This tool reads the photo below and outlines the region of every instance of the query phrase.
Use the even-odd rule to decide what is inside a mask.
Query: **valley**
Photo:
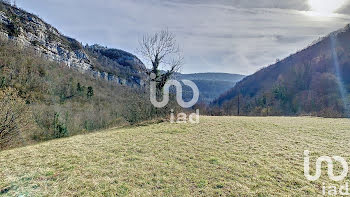
[[[177,80],[190,80],[194,82],[197,86],[200,92],[199,102],[206,103],[204,104],[209,104],[219,97],[221,95],[233,88],[237,82],[241,81],[245,77],[244,75],[224,73],[202,73],[186,74],[182,74],[178,73],[173,77]],[[192,90],[185,85],[183,91],[183,96],[185,100],[190,100],[192,97]]]
[[[213,1],[209,0],[193,1],[113,1],[53,0],[49,1],[27,0],[0,0],[0,196],[30,197],[35,196],[237,196],[251,197],[280,196],[321,196],[350,195],[348,190],[350,179],[348,168],[350,132],[350,24],[345,25],[350,18],[349,10],[350,2],[340,0],[331,7],[333,0],[278,1]],[[61,32],[76,35],[76,39]]]

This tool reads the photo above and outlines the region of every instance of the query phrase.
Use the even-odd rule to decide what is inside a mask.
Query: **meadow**
[[[336,155],[349,158],[350,123],[349,119],[330,119],[310,117],[201,117],[200,124],[172,124],[165,122],[156,124],[114,129],[89,134],[54,140],[34,145],[0,152],[0,195],[7,196],[315,196],[322,195],[322,183],[339,185],[350,179],[348,178],[341,183],[331,182],[324,169],[320,180],[313,182],[308,181],[304,176],[304,150],[309,150],[311,154],[311,168],[315,169],[315,162],[318,157],[324,155],[331,156]]]

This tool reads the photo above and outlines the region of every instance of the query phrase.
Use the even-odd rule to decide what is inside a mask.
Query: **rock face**
[[[145,73],[146,69],[144,65],[136,56],[121,50],[104,48],[98,45],[88,46],[84,46],[76,40],[62,35],[57,29],[46,23],[38,17],[34,15],[12,6],[5,3],[0,3],[0,37],[15,40],[25,46],[30,46],[49,59],[55,61],[62,63],[72,68],[80,70],[82,72],[93,75],[95,77],[102,78],[117,84],[126,85],[134,87],[144,87],[146,78]]]

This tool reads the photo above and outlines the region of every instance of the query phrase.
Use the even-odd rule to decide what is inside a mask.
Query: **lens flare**
[[[345,4],[347,0],[310,0],[308,1],[312,11],[317,13],[321,15],[330,15],[334,13],[339,9]]]
[[[344,106],[346,116],[349,118],[350,118],[350,112],[349,107],[350,105],[348,97],[348,92],[347,92],[344,84],[342,78],[342,74],[340,70],[339,61],[336,49],[337,44],[337,40],[335,35],[331,35],[330,40],[331,38],[331,49],[333,58],[333,62],[335,69],[339,87],[340,92]]]

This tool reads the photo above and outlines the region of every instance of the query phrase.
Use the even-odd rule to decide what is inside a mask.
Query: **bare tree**
[[[142,40],[139,41],[140,47],[138,50],[141,55],[152,64],[152,68],[149,74],[154,73],[154,74],[151,80],[156,81],[158,90],[162,90],[166,83],[175,72],[178,72],[181,67],[183,60],[178,45],[176,44],[175,35],[167,30],[163,30],[153,35],[147,35],[143,36]],[[168,70],[164,72],[161,72],[161,69],[166,69],[167,66]]]

